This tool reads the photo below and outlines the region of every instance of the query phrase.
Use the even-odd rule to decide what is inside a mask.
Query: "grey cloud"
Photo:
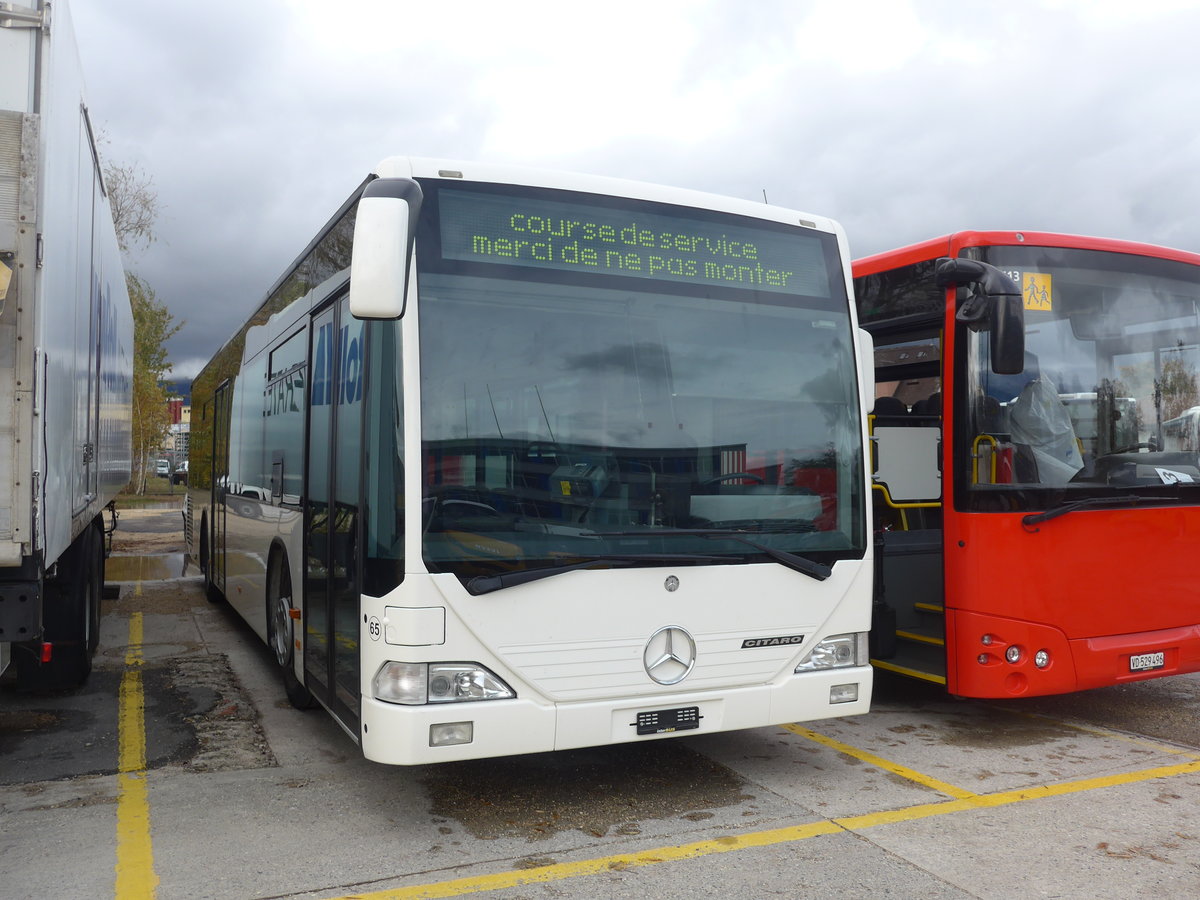
[[[1200,252],[1200,187],[1193,175],[1200,148],[1190,112],[1200,106],[1200,11],[1187,10],[1153,18],[1125,8],[1115,23],[1096,4],[968,5],[927,0],[913,5],[915,19],[930,35],[897,69],[872,67],[866,29],[838,36],[845,57],[805,56],[796,41],[813,47],[816,7],[774,0],[750,5],[691,4],[677,34],[701,34],[674,72],[654,73],[653,62],[612,46],[612,66],[645,66],[648,75],[642,96],[606,95],[602,73],[579,73],[579,102],[595,105],[595,127],[583,148],[561,158],[540,145],[507,162],[531,162],[753,198],[832,216],[845,226],[856,257],[964,228],[1015,228],[1079,232],[1160,243]],[[397,153],[477,158],[507,108],[491,103],[504,58],[520,61],[520,35],[489,35],[488,52],[476,63],[465,29],[430,29],[396,36],[395,52],[363,58],[351,47],[308,44],[297,27],[297,5],[274,2],[176,5],[148,0],[72,0],[94,115],[105,126],[115,160],[140,163],[154,178],[163,208],[159,242],[131,262],[186,325],[168,347],[174,361],[210,357],[378,158]],[[666,136],[625,131],[619,113],[624,102],[693,110],[693,125]],[[534,80],[525,72],[511,84],[509,101],[554,121],[554,109],[539,110]]]

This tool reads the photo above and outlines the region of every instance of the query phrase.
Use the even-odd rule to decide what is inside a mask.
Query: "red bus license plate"
[[[1129,668],[1130,672],[1139,671],[1147,671],[1165,667],[1165,653],[1159,652],[1130,655]]]

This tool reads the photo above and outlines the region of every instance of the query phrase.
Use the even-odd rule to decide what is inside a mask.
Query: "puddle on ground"
[[[182,578],[187,574],[184,553],[169,553],[171,554],[113,555],[108,558],[105,567],[105,581],[110,582],[130,582],[161,581]]]
[[[1050,743],[1076,735],[1069,728],[1058,723],[1015,714],[1000,714],[981,721],[954,720],[947,722],[948,730],[936,734],[936,743],[945,746],[966,747],[984,749],[1017,749]]]
[[[513,836],[536,840],[573,828],[598,837],[616,827],[621,834],[638,834],[640,820],[696,815],[715,808],[733,806],[747,799],[744,782],[734,772],[675,741],[656,742],[456,763],[444,763],[431,767],[423,780],[430,794],[432,815],[442,820],[455,820],[475,837],[484,839]]]

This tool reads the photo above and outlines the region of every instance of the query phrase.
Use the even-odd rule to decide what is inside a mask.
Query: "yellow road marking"
[[[992,708],[1023,717],[1043,721],[1096,736],[1104,737],[1157,752],[1200,760],[1200,755],[1189,749],[1170,745],[1113,730],[1055,718],[1048,715],[1000,706],[993,706]]]
[[[144,696],[141,669],[142,663],[143,619],[139,611],[131,616],[124,674],[120,685],[118,721],[119,735],[117,831],[115,896],[121,898],[154,898],[159,879],[154,871],[146,777],[146,762]],[[135,592],[140,595],[140,582]]]
[[[866,751],[859,749],[795,724],[787,724],[782,727],[789,731],[842,753],[871,764],[906,779],[953,797],[963,799],[975,797],[974,793],[934,778]]]
[[[531,884],[552,882],[581,876],[641,867],[667,862],[696,858],[713,854],[803,840],[816,836],[844,832],[842,828],[830,820],[816,823],[731,836],[676,846],[662,847],[636,853],[622,854],[568,863],[560,863],[521,870],[515,870],[367,894],[352,895],[354,900],[414,900],[418,898],[442,898]]]
[[[1186,763],[1076,781],[970,796],[883,812],[845,817],[797,826],[730,836],[682,845],[657,848],[645,851],[470,877],[397,889],[348,896],[341,900],[409,900],[450,897],[560,880],[741,850],[796,842],[819,836],[864,829],[975,809],[992,808],[1030,800],[1067,795],[1102,788],[1200,772],[1200,760]]]
[[[1102,788],[1135,783],[1156,779],[1200,772],[1200,760],[1131,772],[987,794],[979,794],[967,798],[924,804],[897,810],[840,818],[832,821],[850,830],[908,821],[966,810],[997,807],[1030,800],[1061,796]]]

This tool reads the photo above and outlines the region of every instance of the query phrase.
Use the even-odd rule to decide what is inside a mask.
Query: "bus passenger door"
[[[352,734],[358,735],[360,708],[359,656],[360,532],[359,503],[362,453],[363,323],[350,316],[346,296],[314,317],[311,333],[307,498],[305,526],[305,623],[304,663],[307,687],[326,704]]]
[[[876,581],[871,647],[872,663],[877,667],[945,685],[944,584],[943,580],[941,342],[937,331],[876,336],[876,398],[871,424],[874,466],[873,493],[875,515]]]

